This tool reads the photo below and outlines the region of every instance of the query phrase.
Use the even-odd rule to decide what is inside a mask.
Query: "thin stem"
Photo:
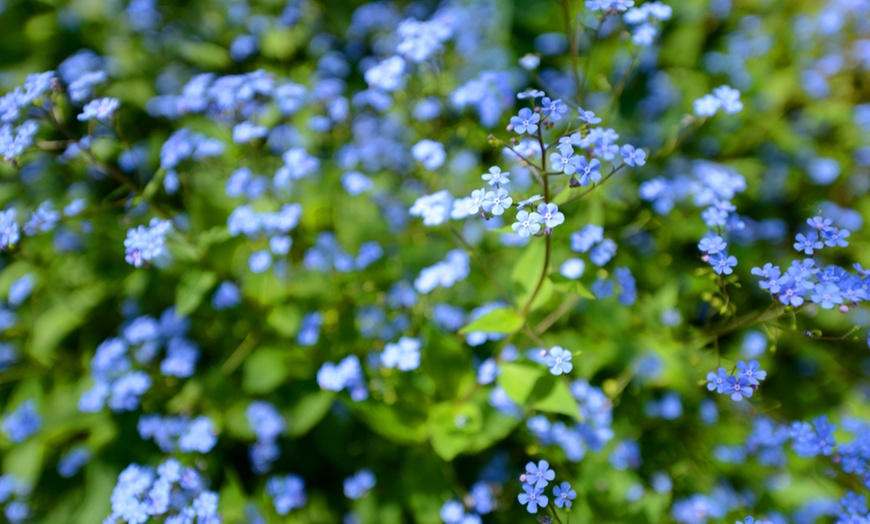
[[[509,304],[513,304],[513,301],[491,271],[488,265],[477,250],[462,236],[463,235],[450,224],[449,228],[459,243],[472,255],[487,277],[495,286],[504,300]]]
[[[221,367],[221,370],[224,375],[229,375],[234,372],[237,368],[245,359],[257,343],[256,337],[250,332],[224,363]]]
[[[545,235],[545,256],[542,271],[534,290],[522,310],[521,315],[526,317],[535,299],[540,291],[547,276],[549,270],[551,250],[551,235]],[[541,168],[541,173],[546,173],[547,167],[546,155],[543,153],[544,149],[544,144],[541,126],[538,126],[537,137],[542,151]],[[544,176],[542,180],[544,192],[544,202],[550,202],[550,193],[548,177]]]
[[[666,157],[678,147],[683,144],[686,140],[704,124],[707,118],[706,117],[700,118],[689,116],[693,119],[688,122],[684,126],[664,149],[659,150],[652,158],[657,160]]]
[[[550,503],[548,506],[553,514],[556,521],[562,524],[562,520],[561,519],[556,511],[556,509],[554,503]]]
[[[563,206],[574,202],[580,199],[593,191],[602,185],[610,178],[619,171],[627,164],[623,163],[618,167],[614,167],[601,181],[579,194],[571,198],[562,204]]]
[[[610,106],[608,110],[608,120],[612,120],[617,106],[618,101],[627,84],[627,82],[637,62],[637,55],[636,53],[632,55],[632,59],[630,64],[621,78],[616,90],[615,90],[611,99]]]
[[[541,335],[550,327],[555,323],[562,318],[562,316],[573,308],[575,304],[581,300],[581,297],[576,295],[567,297],[559,307],[549,315],[542,320],[533,330],[537,335]]]

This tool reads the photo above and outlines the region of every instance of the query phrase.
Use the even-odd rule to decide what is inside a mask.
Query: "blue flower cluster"
[[[602,390],[590,385],[586,380],[575,380],[569,389],[578,403],[583,422],[569,426],[561,421],[551,422],[545,415],[535,415],[527,420],[526,426],[543,446],[557,445],[563,451],[567,459],[573,462],[580,462],[588,449],[594,452],[600,452],[613,437],[612,420],[612,403]]]
[[[844,247],[848,245],[849,231],[832,226],[832,219],[816,216],[806,221],[814,229],[805,234],[800,233],[795,236],[794,249],[812,257],[793,261],[784,274],[779,266],[768,263],[761,267],[752,268],[752,274],[762,279],[758,286],[770,293],[772,298],[787,306],[801,307],[807,299],[825,309],[832,309],[838,306],[841,311],[846,312],[850,308],[867,299],[870,292],[870,281],[865,280],[869,273],[858,264],[853,265],[858,274],[852,274],[837,265],[818,266],[814,254],[825,247]]]
[[[766,372],[760,369],[760,365],[757,360],[751,360],[747,363],[741,360],[736,364],[739,371],[736,375],[729,374],[725,368],[720,367],[717,371],[708,373],[707,378],[707,389],[722,394],[728,395],[735,401],[742,401],[744,397],[747,398],[751,397],[760,384],[760,382],[766,378]]]
[[[158,415],[146,415],[140,417],[137,428],[141,437],[146,440],[153,439],[163,452],[172,454],[176,449],[182,452],[190,452],[207,453],[217,444],[216,431],[209,417],[202,416],[192,419],[185,417],[162,417]]]
[[[523,493],[518,495],[518,501],[525,506],[527,511],[532,514],[536,514],[539,508],[547,508],[549,501],[548,497],[544,494],[544,490],[555,477],[555,472],[549,468],[549,463],[545,460],[541,460],[536,464],[530,461],[526,466],[525,472],[520,477]],[[576,491],[572,489],[568,482],[564,482],[553,488],[553,502],[557,508],[570,508],[576,496]]]
[[[263,474],[270,471],[272,463],[280,456],[280,448],[276,440],[284,433],[286,426],[285,421],[274,405],[266,401],[258,400],[250,403],[246,410],[246,416],[249,425],[256,435],[256,442],[249,448],[249,454],[253,471],[258,474]]]
[[[153,518],[159,518],[169,524],[187,524],[195,522],[219,524],[222,520],[218,514],[218,494],[207,489],[206,481],[197,470],[191,467],[185,467],[175,459],[168,459],[155,468],[132,464],[121,472],[111,497],[112,512],[103,522],[108,523],[144,524]]]
[[[147,367],[154,361],[160,351],[165,348],[164,357],[159,366],[161,375],[185,378],[193,375],[200,353],[198,345],[186,336],[190,324],[188,319],[176,315],[175,309],[171,307],[164,311],[158,320],[147,315],[137,317],[128,322],[122,331],[122,337],[108,339],[99,345],[91,361],[91,375],[95,383],[92,388],[82,394],[78,406],[82,412],[98,412],[107,405],[113,411],[132,411],[139,407],[141,398],[150,388],[153,381]]]
[[[3,514],[10,523],[15,524],[26,522],[30,518],[32,511],[30,504],[27,500],[31,493],[31,487],[9,474],[0,475],[0,505],[3,505]]]
[[[37,412],[35,403],[33,399],[28,399],[17,407],[14,411],[5,415],[0,423],[0,429],[12,443],[22,442],[37,432],[42,427],[42,420]]]

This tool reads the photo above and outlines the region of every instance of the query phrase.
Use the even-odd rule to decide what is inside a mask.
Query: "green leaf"
[[[45,446],[36,439],[31,439],[27,441],[16,445],[10,450],[6,452],[3,461],[3,472],[9,474],[29,485],[35,485],[41,472],[43,457],[45,450]]]
[[[459,334],[466,334],[472,332],[480,332],[510,334],[516,332],[523,326],[524,320],[519,314],[508,308],[501,308],[491,311],[460,329]]]
[[[267,318],[267,324],[271,327],[280,335],[284,337],[294,337],[298,331],[301,321],[301,315],[296,307],[289,305],[282,305],[273,307]]]
[[[449,461],[470,447],[473,435],[481,430],[483,417],[481,411],[475,404],[468,402],[461,404],[456,404],[449,402],[436,405],[430,410],[429,425],[432,446],[434,450],[442,459]]]
[[[105,294],[105,288],[101,286],[92,286],[73,293],[67,296],[56,305],[42,313],[36,320],[33,327],[33,335],[28,348],[28,353],[44,365],[50,365],[56,348],[65,337],[84,322],[88,312],[101,302]]]
[[[464,384],[472,383],[476,384],[473,375],[470,354],[464,346],[453,337],[444,336],[435,329],[427,328],[424,335],[423,366],[427,376],[433,380],[439,397],[443,399],[449,399],[456,398]]]
[[[182,275],[181,280],[176,290],[176,314],[180,316],[188,316],[198,308],[206,294],[214,285],[217,281],[217,275],[211,272],[192,269],[187,271]]]
[[[191,40],[184,40],[177,49],[183,58],[206,70],[221,70],[227,67],[231,63],[231,59],[226,48],[213,43],[203,42],[195,42]]]
[[[424,406],[417,405],[399,404],[388,405],[374,402],[367,402],[363,403],[354,403],[349,406],[352,411],[358,415],[372,430],[397,443],[424,443],[428,436],[427,423],[427,416]]]
[[[242,386],[245,391],[251,393],[267,393],[273,390],[287,378],[288,371],[284,361],[284,351],[276,348],[266,348],[256,349],[245,361],[243,365],[243,379]]]
[[[578,295],[585,299],[592,300],[596,299],[595,295],[590,292],[582,283],[577,280],[567,278],[558,273],[553,273],[549,275],[549,279],[554,285],[555,289],[561,292]]]
[[[528,403],[533,408],[539,411],[566,415],[578,420],[582,420],[577,402],[571,393],[566,380],[560,377],[551,375],[547,375],[539,379],[529,397]]]
[[[287,431],[288,436],[295,437],[301,436],[305,434],[309,431],[329,412],[335,397],[334,393],[327,391],[317,391],[319,392],[307,395],[294,407],[291,413]]]
[[[544,265],[546,246],[544,239],[533,238],[517,261],[512,271],[511,278],[514,288],[515,303],[521,308],[527,304],[539,281],[544,270]],[[553,283],[545,279],[529,310],[533,310],[545,303],[553,295]]]
[[[523,363],[501,363],[501,372],[498,379],[498,385],[502,387],[510,398],[517,404],[524,405],[535,387],[538,380],[546,374],[546,370],[542,366],[533,364]]]

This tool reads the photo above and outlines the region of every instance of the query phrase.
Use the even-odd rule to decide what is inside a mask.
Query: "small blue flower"
[[[564,373],[569,373],[573,368],[573,364],[571,363],[572,353],[559,346],[554,346],[549,351],[544,362],[550,369],[551,374],[556,375],[560,375]]]
[[[718,254],[721,251],[725,251],[727,244],[721,236],[709,236],[702,238],[698,245],[699,250],[710,255]]]
[[[719,367],[717,371],[708,373],[707,378],[707,389],[710,391],[716,390],[717,393],[724,393],[725,386],[728,374],[725,368]]]
[[[531,112],[533,111],[528,108],[522,108],[516,116],[511,117],[510,122],[514,132],[518,134],[525,134],[523,133],[533,134],[537,132],[538,126],[537,124],[540,120],[540,114]]]
[[[109,118],[116,112],[120,104],[119,100],[112,98],[99,98],[91,101],[84,106],[82,113],[77,116],[77,119],[81,121],[85,121],[93,119],[102,120]]]
[[[576,491],[572,489],[568,482],[563,482],[558,486],[554,487],[553,492],[556,506],[560,508],[564,507],[569,509],[572,505],[572,501],[576,498]]]
[[[548,503],[548,497],[543,494],[542,488],[537,488],[527,484],[523,486],[524,493],[518,494],[518,500],[521,504],[525,505],[528,512],[532,514],[536,514],[539,506],[544,509]]]
[[[733,273],[733,267],[737,265],[738,262],[735,256],[729,256],[724,252],[720,252],[710,257],[709,262],[717,274],[722,275],[722,274],[729,275]]]
[[[737,401],[741,401],[745,397],[751,397],[754,391],[752,386],[747,378],[743,376],[736,377],[730,374],[726,379],[726,383],[724,388],[723,393],[731,396],[732,400]]]
[[[548,482],[555,478],[555,472],[549,468],[549,463],[545,460],[540,460],[536,466],[533,462],[527,462],[525,474],[525,485],[533,486],[538,489],[542,489],[548,485]]]
[[[560,99],[552,100],[548,97],[544,97],[541,103],[543,115],[548,117],[553,122],[561,120],[562,116],[568,112],[568,107]]]
[[[625,144],[620,150],[622,157],[626,164],[633,167],[636,166],[643,166],[646,162],[646,152],[641,149],[637,149],[633,146],[629,144]]]
[[[807,255],[813,255],[814,250],[819,250],[823,248],[824,244],[819,239],[817,232],[809,232],[806,236],[800,233],[796,235],[796,242],[794,243],[794,247],[797,251],[801,251]]]
[[[591,125],[598,124],[603,120],[601,118],[597,117],[595,113],[591,111],[587,111],[582,109],[578,107],[579,114],[578,119]]]
[[[541,218],[547,228],[553,228],[563,223],[565,219],[564,214],[560,212],[557,205],[553,203],[542,203],[538,205],[537,211]]]
[[[579,176],[579,184],[582,186],[588,186],[592,182],[597,182],[601,180],[600,165],[600,161],[594,158],[591,162],[587,161],[586,157],[581,155],[579,158],[577,168],[577,172]]]
[[[487,181],[490,186],[495,187],[501,185],[510,183],[510,173],[502,173],[501,168],[497,166],[493,166],[489,168],[489,173],[486,173],[480,176],[485,181]]]
[[[512,229],[521,237],[527,237],[535,234],[540,231],[542,218],[537,212],[529,212],[524,210],[518,212],[516,217],[517,221],[512,225]]]
[[[748,364],[742,360],[737,363],[737,366],[740,371],[740,376],[745,377],[751,385],[759,385],[759,381],[766,379],[766,371],[760,369],[760,365],[758,361],[753,359]]]
[[[828,228],[828,229],[822,231],[822,238],[824,238],[824,243],[829,247],[845,247],[849,245],[849,242],[845,239],[849,237],[851,233],[845,229]]]
[[[511,206],[513,200],[508,194],[507,190],[501,188],[494,191],[488,191],[485,196],[483,202],[483,209],[488,212],[490,212],[494,215],[498,216],[503,214],[506,208]]]

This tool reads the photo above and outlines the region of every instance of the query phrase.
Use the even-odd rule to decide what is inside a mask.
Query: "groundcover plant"
[[[0,520],[15,523],[589,523],[870,523],[870,347],[870,246],[864,222],[870,202],[870,0],[455,0],[404,2],[285,0],[0,0]]]

